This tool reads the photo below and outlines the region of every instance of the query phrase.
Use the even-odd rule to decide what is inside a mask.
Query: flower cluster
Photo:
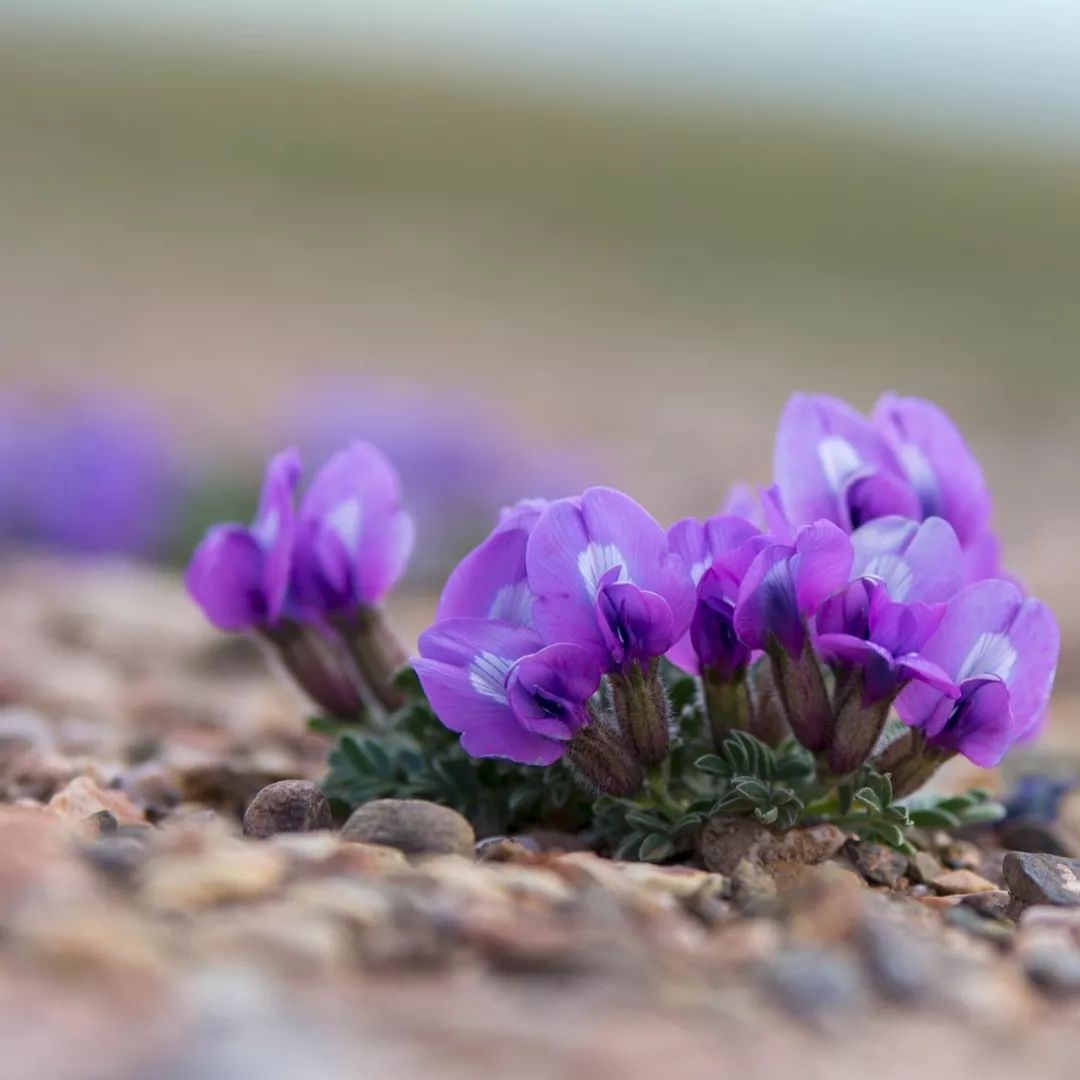
[[[0,544],[52,548],[83,555],[159,556],[175,523],[175,510],[183,485],[172,447],[158,416],[143,401],[125,394],[96,392],[49,409],[11,392],[0,395]]]
[[[436,714],[471,754],[545,765],[563,757],[594,788],[617,795],[632,792],[668,749],[668,705],[657,672],[662,657],[701,679],[704,701],[716,745],[739,728],[774,746],[790,734],[815,755],[820,776],[846,777],[868,761],[892,774],[897,795],[914,790],[948,757],[959,752],[981,766],[995,765],[1012,745],[1033,736],[1045,717],[1060,645],[1052,613],[1001,573],[988,493],[979,466],[952,421],[932,403],[886,394],[867,419],[841,400],[796,394],[784,409],[776,439],[774,485],[755,494],[745,486],[735,490],[722,513],[703,522],[687,518],[665,531],[630,497],[605,487],[549,503],[524,502],[505,512],[492,534],[452,572],[414,665]],[[893,708],[906,726],[898,737],[885,725]]]
[[[272,644],[291,673],[315,701],[334,715],[354,718],[370,702],[393,709],[398,694],[391,677],[407,658],[383,618],[379,604],[403,573],[413,545],[413,524],[402,506],[398,476],[383,455],[368,443],[356,442],[331,458],[319,471],[296,508],[295,496],[301,473],[300,457],[294,449],[275,455],[268,464],[258,508],[251,525],[223,524],[211,527],[194,552],[186,572],[186,587],[212,623],[227,631],[256,633]]]

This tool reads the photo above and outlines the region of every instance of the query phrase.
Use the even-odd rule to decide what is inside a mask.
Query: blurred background
[[[498,5],[430,0],[0,0],[0,497],[8,540],[97,552],[130,551],[180,562],[207,521],[251,514],[264,455],[291,442],[305,448],[310,469],[348,437],[367,436],[397,460],[422,529],[413,584],[428,595],[453,557],[484,531],[497,506],[522,494],[559,495],[593,481],[617,483],[641,498],[662,521],[716,509],[733,479],[766,480],[777,413],[792,389],[834,391],[867,408],[883,389],[936,398],[960,423],[988,472],[1010,567],[1056,609],[1065,626],[1064,690],[1080,636],[1069,605],[1079,590],[1075,568],[1080,312],[1080,8],[1066,0],[1018,5],[992,0],[866,5],[849,0],[650,4],[629,0],[506,0]]]

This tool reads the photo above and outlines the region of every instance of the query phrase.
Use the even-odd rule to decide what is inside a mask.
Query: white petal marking
[[[610,570],[617,566],[620,570],[617,580],[623,583],[629,579],[624,557],[616,545],[592,542],[578,555],[578,567],[590,595],[595,596],[598,591],[601,578]]]
[[[501,703],[506,703],[505,680],[507,674],[514,662],[486,651],[477,654],[469,664],[469,682],[477,693]]]
[[[350,499],[336,506],[327,516],[327,523],[337,534],[350,552],[355,552],[358,546],[362,530],[363,518],[362,505],[358,499]]]
[[[958,683],[967,678],[980,675],[993,675],[1007,682],[1018,658],[1015,648],[1005,633],[995,632],[983,632],[967,655],[956,677]]]
[[[833,434],[824,438],[818,445],[818,457],[828,485],[831,491],[838,492],[849,476],[861,467],[862,462],[854,447],[844,438]]]
[[[533,595],[525,579],[515,583],[502,586],[496,593],[489,612],[489,618],[506,621],[522,626],[530,626],[532,621]]]

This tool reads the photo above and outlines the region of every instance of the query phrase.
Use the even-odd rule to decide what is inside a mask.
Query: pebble
[[[984,892],[998,891],[996,885],[968,869],[958,869],[945,872],[937,876],[931,883],[940,893],[947,896],[958,895],[965,895]]]
[[[69,782],[49,800],[48,806],[64,816],[84,821],[103,811],[110,813],[118,824],[145,824],[145,816],[123,792],[102,787],[90,776],[79,776]]]
[[[909,858],[900,852],[881,844],[871,842],[847,843],[846,849],[859,873],[870,883],[893,888],[897,888],[908,869]]]
[[[797,1018],[820,1023],[828,1022],[835,1014],[848,1012],[858,1007],[865,995],[865,985],[858,967],[850,958],[834,951],[814,948],[800,948],[781,953],[765,963],[762,976],[765,988],[780,1005]]]
[[[878,915],[862,919],[858,929],[857,939],[869,973],[878,992],[888,1000],[904,1004],[915,1002],[933,990],[937,965],[934,949],[928,942],[914,937],[908,928],[893,920]]]
[[[844,845],[848,836],[834,825],[822,824],[776,833],[752,819],[733,817],[716,817],[707,822],[701,831],[698,847],[706,869],[730,876],[744,859],[767,868],[785,862],[816,864],[834,857]]]
[[[150,908],[162,911],[191,911],[223,902],[236,902],[258,898],[276,890],[284,880],[286,865],[281,855],[265,847],[238,844],[189,855],[162,855],[148,860],[139,870],[139,898]]]
[[[922,884],[928,884],[945,872],[944,866],[935,856],[928,852],[920,850],[910,857],[908,863],[908,871],[911,878],[916,882]]]
[[[1009,852],[1004,858],[1003,869],[1006,883],[1010,892],[1015,899],[1024,904],[1048,904],[1066,907],[1080,906],[1080,861],[1052,855],[1020,852]]]
[[[427,801],[408,799],[401,800],[381,799],[367,803],[353,812],[340,833],[343,840],[379,844],[393,847],[410,856],[442,854],[456,854],[472,860],[476,839],[472,825],[456,811]]]
[[[245,835],[256,838],[265,838],[278,833],[295,832],[307,832],[332,828],[333,823],[329,803],[318,785],[306,780],[283,780],[268,785],[261,789],[249,805],[243,817],[243,830]]]
[[[1055,995],[1071,995],[1080,993],[1080,948],[1060,948],[1053,945],[1041,945],[1021,950],[1020,957],[1023,968],[1029,979],[1044,992]]]

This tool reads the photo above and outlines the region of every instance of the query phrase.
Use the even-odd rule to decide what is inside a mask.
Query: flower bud
[[[857,670],[839,673],[835,695],[834,713],[829,733],[826,755],[829,768],[836,776],[842,776],[855,770],[869,757],[880,738],[896,695],[896,690],[884,698],[866,703],[861,672]]]
[[[382,610],[373,606],[362,605],[351,611],[331,616],[330,621],[340,634],[359,672],[363,685],[375,702],[389,713],[405,704],[405,695],[394,683],[394,675],[407,661],[408,657]]]
[[[767,648],[771,662],[776,690],[790,729],[803,746],[816,753],[825,749],[831,720],[831,707],[820,663],[807,635],[800,654],[794,659],[775,637],[770,637]]]

